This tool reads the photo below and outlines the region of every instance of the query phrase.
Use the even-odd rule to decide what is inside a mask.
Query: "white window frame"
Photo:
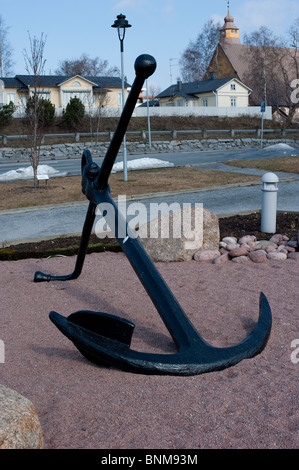
[[[208,107],[208,98],[203,98],[202,101],[202,106],[204,107]]]
[[[231,107],[236,107],[237,105],[237,98],[235,97],[231,97]]]
[[[9,104],[11,100],[15,106],[17,102],[16,99],[16,93],[14,92],[6,92],[6,103]]]
[[[75,97],[79,98],[84,105],[86,107],[90,107],[91,102],[92,98],[91,94],[91,90],[63,90],[63,106],[66,107],[70,100]]]

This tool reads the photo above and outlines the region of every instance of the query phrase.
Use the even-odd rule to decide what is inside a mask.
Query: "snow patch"
[[[141,158],[133,160],[127,162],[127,170],[135,170],[155,168],[168,167],[174,166],[174,164],[169,162],[160,160],[153,158]],[[26,179],[33,178],[33,170],[32,165],[28,167],[22,167],[16,170],[11,170],[7,172],[0,175],[0,181],[8,181],[20,179]],[[37,171],[37,175],[58,176],[65,176],[68,174],[66,172],[62,173],[50,166],[46,165],[39,165]],[[123,162],[120,162],[113,165],[112,174],[123,170]]]
[[[269,150],[278,149],[278,150],[281,149],[291,150],[295,149],[295,148],[287,144],[283,143],[277,143],[279,144],[275,144],[265,147],[265,150],[271,149]]]
[[[169,167],[174,166],[174,164],[169,162],[153,158],[141,158],[133,160],[127,162],[127,169],[130,170],[136,170],[154,168]],[[114,173],[118,171],[123,171],[123,162],[119,162],[113,165],[112,173]]]
[[[31,166],[27,167],[22,167],[16,170],[11,170],[7,172],[0,175],[0,181],[7,181],[19,179],[24,179],[33,178],[33,168],[34,167]],[[47,165],[39,165],[37,169],[37,174],[40,175],[54,176],[61,175],[58,170],[55,170],[54,168]]]

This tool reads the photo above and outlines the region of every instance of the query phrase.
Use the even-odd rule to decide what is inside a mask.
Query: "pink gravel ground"
[[[136,324],[132,347],[141,351],[170,353],[175,350],[169,334],[123,253],[88,254],[81,276],[76,280],[67,282],[33,283],[35,270],[65,275],[73,270],[76,257],[36,260],[32,259],[13,262],[0,262],[1,281],[0,286],[1,301],[0,336],[5,345],[5,363],[0,365],[0,383],[20,393],[31,400],[37,411],[44,434],[44,449],[298,449],[299,441],[298,381],[299,364],[291,360],[292,341],[299,338],[299,290],[298,283],[299,263],[292,260],[240,265],[231,262],[218,266],[208,262],[157,263],[157,267],[195,326],[206,340],[216,346],[226,346],[240,341],[249,334],[258,316],[260,291],[264,292],[270,303],[273,316],[272,332],[266,348],[261,354],[222,371],[188,377],[140,375],[94,365],[86,360],[73,345],[48,319],[49,311],[54,310],[66,316],[79,309],[102,311],[127,318]]]

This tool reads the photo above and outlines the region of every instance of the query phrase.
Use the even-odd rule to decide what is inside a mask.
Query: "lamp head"
[[[117,28],[120,41],[124,41],[123,40],[125,36],[125,32],[126,28],[132,27],[126,19],[126,16],[122,14],[121,14],[117,16],[117,18],[112,26],[113,28]]]

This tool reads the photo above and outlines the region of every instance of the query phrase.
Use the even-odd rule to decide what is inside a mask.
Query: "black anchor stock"
[[[253,357],[261,352],[266,345],[271,331],[272,318],[270,306],[264,294],[260,293],[259,318],[257,324],[249,336],[235,346],[220,348],[209,345],[200,335],[188,318],[175,297],[149,257],[138,239],[132,232],[126,221],[119,212],[118,208],[110,195],[108,180],[139,95],[145,80],[155,71],[156,61],[151,55],[140,55],[135,62],[136,76],[115,132],[102,164],[100,168],[93,160],[89,150],[84,151],[81,162],[82,190],[89,201],[89,205],[82,233],[81,241],[75,267],[73,273],[63,276],[57,276],[36,272],[34,278],[35,282],[76,279],[81,273],[95,216],[96,206],[105,203],[111,204],[114,209],[114,222],[115,234],[123,250],[165,324],[178,350],[176,354],[157,354],[138,352],[130,348],[131,340],[135,325],[128,320],[101,312],[78,311],[65,317],[52,310],[49,315],[50,319],[56,326],[77,348],[87,359],[99,365],[109,365],[128,371],[145,374],[176,375],[189,376],[219,370],[232,366],[245,359]]]

